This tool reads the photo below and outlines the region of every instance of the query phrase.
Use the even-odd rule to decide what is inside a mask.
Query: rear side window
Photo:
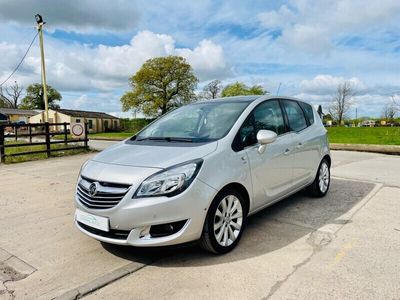
[[[308,104],[303,102],[299,102],[300,105],[303,109],[305,113],[306,117],[308,120],[310,125],[314,123],[314,115],[312,106]]]
[[[289,126],[292,131],[300,131],[306,128],[307,124],[303,111],[297,102],[293,101],[286,100],[282,100],[282,102],[283,106],[288,118]]]

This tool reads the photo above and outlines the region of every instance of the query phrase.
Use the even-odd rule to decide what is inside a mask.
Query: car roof
[[[260,97],[260,95],[252,95],[250,96],[240,96],[226,97],[204,100],[197,102],[192,103],[192,104],[201,103],[214,103],[219,102],[217,103],[226,102],[252,102]]]
[[[307,103],[307,102],[297,98],[286,96],[263,95],[262,95],[252,95],[248,96],[240,96],[228,97],[218,98],[196,102],[195,102],[191,104],[202,103],[229,102],[229,103],[236,102],[245,102],[249,103],[255,101],[259,99],[265,100],[272,99],[284,99],[298,101]]]

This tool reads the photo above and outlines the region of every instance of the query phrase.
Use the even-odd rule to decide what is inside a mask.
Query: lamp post
[[[48,107],[47,86],[46,80],[45,61],[44,56],[43,35],[43,26],[45,23],[43,20],[42,16],[36,13],[35,18],[38,25],[37,27],[39,35],[39,39],[41,56],[41,80],[43,91],[43,98],[45,105],[45,122],[49,121],[48,111]]]

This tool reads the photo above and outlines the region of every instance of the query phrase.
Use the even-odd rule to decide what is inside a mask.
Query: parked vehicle
[[[359,123],[359,127],[375,127],[376,123],[374,120],[364,120],[366,121],[361,121],[363,122]]]
[[[310,105],[294,98],[261,96],[243,96],[226,98],[190,104],[170,112],[153,122],[133,137],[108,148],[83,165],[77,183],[75,200],[76,208],[75,221],[78,228],[87,235],[104,242],[123,245],[144,246],[156,246],[176,244],[199,240],[202,247],[215,253],[225,253],[233,249],[239,242],[248,216],[296,192],[305,188],[315,197],[324,197],[329,189],[331,160],[326,131],[315,109]]]

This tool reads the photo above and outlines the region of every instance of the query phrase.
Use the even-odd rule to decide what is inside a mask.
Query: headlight
[[[90,161],[88,160],[86,161],[82,164],[78,175],[78,180],[80,176],[82,172],[82,171],[88,163]]]
[[[160,196],[164,195],[169,197],[173,196],[182,192],[189,187],[192,182],[196,176],[203,162],[202,158],[197,160],[191,161],[171,167],[153,175],[146,179],[140,186],[137,190],[133,197],[134,198]]]

